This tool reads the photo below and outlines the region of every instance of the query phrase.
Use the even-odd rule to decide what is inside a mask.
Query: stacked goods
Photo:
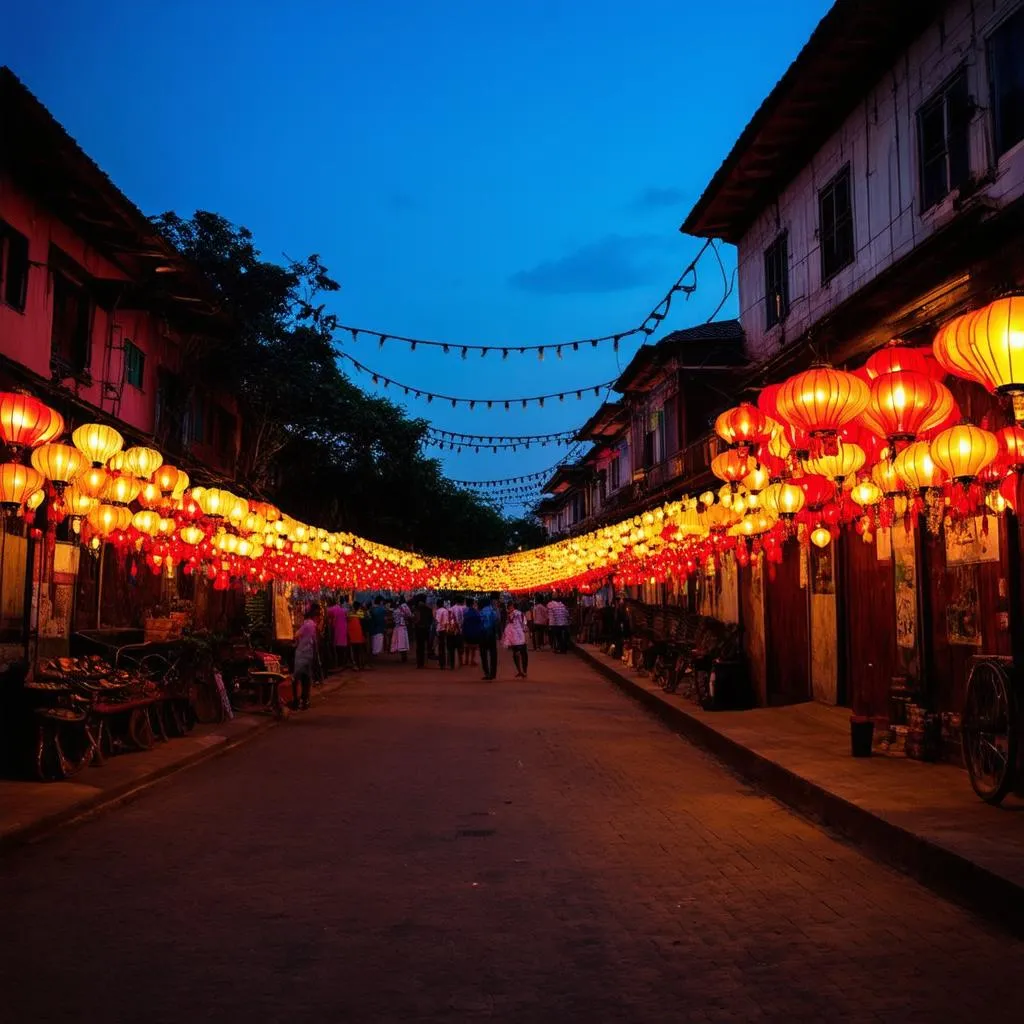
[[[910,704],[908,708],[908,729],[906,743],[906,753],[908,757],[924,761],[934,761],[938,759],[940,743],[940,723],[939,716],[916,704]]]

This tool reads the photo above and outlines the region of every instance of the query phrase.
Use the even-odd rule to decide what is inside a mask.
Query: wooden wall
[[[783,562],[773,565],[775,578],[771,579],[771,566],[766,569],[765,613],[766,633],[766,680],[767,704],[784,704],[807,700],[811,698],[809,652],[809,606],[807,589],[800,586],[800,550],[797,541],[791,540],[785,544]]]

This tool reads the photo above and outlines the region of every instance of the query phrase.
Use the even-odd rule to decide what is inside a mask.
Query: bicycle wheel
[[[997,806],[1010,791],[1014,783],[1017,752],[1018,730],[1017,711],[1009,677],[1001,665],[993,661],[979,661],[972,670],[968,681],[962,720],[962,748],[972,787],[982,800]]]
[[[170,666],[167,659],[160,654],[148,654],[137,663],[136,670],[143,679],[150,681],[162,681]]]

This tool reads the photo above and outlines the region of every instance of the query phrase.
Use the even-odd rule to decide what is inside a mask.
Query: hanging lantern
[[[987,465],[995,459],[998,453],[998,442],[995,434],[968,423],[964,423],[939,433],[930,443],[930,453],[934,462],[952,478],[963,483],[969,482]]]
[[[241,526],[249,512],[249,503],[244,499],[240,497],[232,495],[232,499],[227,513],[227,517],[232,526],[237,527]]]
[[[770,485],[761,495],[762,500],[765,511],[781,518],[791,518],[802,510],[807,501],[807,497],[804,491],[798,484],[789,482],[778,482]]]
[[[126,507],[107,504],[99,504],[90,510],[87,517],[87,521],[92,528],[100,537],[108,538],[114,533],[127,529],[132,520],[132,513]]]
[[[752,511],[746,515],[729,530],[730,534],[748,537],[757,536],[771,530],[776,525],[777,519],[762,511]]]
[[[179,532],[180,539],[185,543],[193,547],[201,543],[205,538],[205,532],[200,528],[194,525],[190,525],[182,528]]]
[[[83,492],[92,498],[99,499],[104,492],[111,476],[106,469],[101,466],[93,466],[88,468],[77,477],[75,483]]]
[[[971,319],[969,331],[974,360],[984,384],[992,391],[1012,397],[1014,417],[1017,422],[1024,421],[1024,295],[1015,295],[997,299],[982,309]]]
[[[124,442],[122,435],[115,429],[104,424],[90,423],[78,427],[72,434],[72,443],[96,466],[101,466],[107,462],[122,449]]]
[[[46,495],[42,488],[31,493],[27,498],[25,502],[25,506],[26,514],[35,512],[45,501]]]
[[[901,447],[944,420],[954,406],[952,395],[944,385],[925,374],[909,370],[896,370],[876,377],[871,384],[867,415],[869,423],[881,425],[883,435],[894,449]]]
[[[169,464],[161,464],[151,476],[152,482],[161,494],[167,497],[173,497],[183,479],[182,494],[189,484],[189,478],[184,472]]]
[[[63,499],[68,515],[76,519],[80,519],[87,515],[90,510],[98,501],[80,488],[80,481],[76,480],[64,490]]]
[[[216,488],[194,488],[192,494],[204,514],[212,518],[222,518],[228,514],[235,497],[228,491]]]
[[[784,421],[805,432],[819,445],[825,454],[833,454],[836,449],[836,434],[844,425],[853,421],[868,405],[870,390],[865,382],[853,374],[822,365],[791,377],[782,384],[776,399],[779,414]]]
[[[892,461],[887,458],[883,458],[871,468],[871,478],[886,498],[905,493],[907,486],[896,472]]]
[[[882,500],[883,492],[872,480],[864,478],[850,489],[850,496],[855,503],[864,508],[875,506]]]
[[[715,422],[715,431],[726,443],[739,449],[745,453],[749,453],[751,447],[767,440],[770,435],[767,418],[763,412],[754,405],[744,402],[738,406],[730,409],[718,416]]]
[[[164,503],[165,499],[157,485],[152,482],[146,482],[142,486],[136,498],[138,502],[143,508],[152,509],[156,509]]]
[[[63,434],[65,430],[65,423],[63,417],[55,410],[47,406],[44,406],[47,418],[47,423],[37,438],[37,444],[45,444],[55,440]]]
[[[711,467],[712,473],[720,479],[734,486],[748,474],[753,466],[752,460],[738,449],[730,449],[720,453],[712,460]]]
[[[987,386],[983,371],[977,359],[972,342],[971,326],[975,313],[970,313],[955,318],[939,329],[933,342],[933,353],[940,366],[949,374]]]
[[[1000,453],[1005,456],[1009,465],[1015,467],[1024,466],[1024,428],[1016,425],[1010,425],[997,430],[996,434]]]
[[[831,543],[832,537],[831,532],[823,526],[818,526],[811,532],[810,537],[811,542],[817,547],[822,549],[826,547]]]
[[[142,488],[141,481],[125,473],[112,473],[109,478],[100,499],[108,503],[126,506],[135,500]]]
[[[140,480],[147,480],[159,469],[163,462],[163,456],[154,449],[140,446],[127,449],[123,454],[123,469]]]
[[[31,462],[35,469],[51,482],[59,495],[63,494],[64,490],[73,478],[86,467],[86,459],[77,448],[62,444],[50,443],[41,446],[32,452]]]
[[[145,509],[135,513],[131,520],[131,524],[139,533],[150,536],[155,536],[158,530],[160,516],[155,512],[149,509]]]
[[[807,474],[793,481],[804,493],[806,507],[813,509],[818,509],[834,498],[836,489],[833,482],[820,475],[812,474]]]
[[[16,463],[2,463],[0,467],[0,509],[6,514],[17,513],[32,493],[42,488],[44,481],[42,474],[33,468]]]
[[[929,441],[919,441],[910,445],[897,455],[893,462],[893,468],[898,478],[910,488],[919,491],[924,491],[944,486],[948,478],[947,474],[936,465],[931,455]]]
[[[866,454],[859,444],[838,440],[836,453],[831,455],[822,455],[817,458],[808,459],[806,465],[809,472],[834,481],[840,485],[848,478],[856,474],[866,463]]]
[[[59,415],[31,395],[12,392],[0,392],[0,435],[16,458],[25,448],[33,448],[49,439],[51,429],[54,415],[60,420]]]
[[[932,376],[931,368],[925,354],[925,350],[908,347],[898,339],[894,339],[887,344],[874,352],[867,360],[864,368],[870,381],[884,374],[899,371],[910,371]]]

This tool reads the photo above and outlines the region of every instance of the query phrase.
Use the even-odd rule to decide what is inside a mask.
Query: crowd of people
[[[555,653],[564,654],[569,650],[570,611],[560,599],[524,601],[487,596],[429,600],[427,595],[358,601],[337,593],[330,598],[324,610],[318,602],[310,603],[296,637],[295,676],[295,707],[308,707],[310,682],[332,670],[370,671],[384,655],[397,655],[401,662],[407,662],[411,652],[418,670],[430,665],[449,672],[479,666],[484,681],[497,678],[499,647],[510,651],[516,678],[527,678],[530,647],[535,651],[549,647]]]

